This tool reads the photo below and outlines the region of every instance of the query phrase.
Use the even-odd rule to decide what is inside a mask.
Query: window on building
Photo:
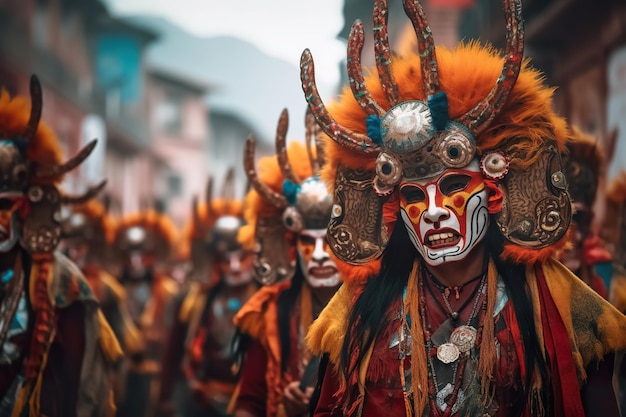
[[[173,197],[180,196],[182,193],[182,178],[177,174],[170,174],[167,178],[167,184],[168,194]]]
[[[174,91],[168,90],[165,95],[164,100],[158,104],[155,113],[156,122],[158,127],[167,134],[170,135],[176,136],[180,135],[182,128],[182,96],[178,93]]]

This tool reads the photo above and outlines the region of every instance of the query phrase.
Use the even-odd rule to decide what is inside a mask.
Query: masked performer
[[[592,231],[592,223],[594,219],[593,208],[597,193],[604,157],[600,146],[594,138],[581,132],[574,126],[567,144],[567,151],[563,159],[564,172],[566,176],[574,210],[570,231],[570,237],[571,247],[564,250],[560,257],[561,262],[604,298],[607,298],[607,288],[603,279],[595,269],[595,265],[608,263],[612,261],[611,254],[605,249],[601,238]]]
[[[91,200],[83,204],[75,205],[71,208],[69,215],[61,222],[63,240],[61,244],[66,254],[82,271],[99,303],[105,317],[111,326],[126,355],[133,355],[143,350],[143,343],[137,327],[133,322],[127,309],[126,298],[126,293],[122,285],[106,270],[106,266],[113,239],[114,225],[103,204],[95,200]]]
[[[189,290],[175,313],[176,320],[170,334],[168,350],[161,389],[161,409],[174,409],[182,416],[226,416],[228,404],[234,393],[238,377],[233,371],[235,360],[232,345],[235,332],[233,317],[241,307],[259,287],[253,276],[252,264],[253,256],[251,249],[244,249],[237,239],[238,232],[244,224],[242,202],[226,195],[232,193],[234,178],[231,171],[226,177],[221,198],[212,200],[212,180],[208,182],[204,205],[193,204],[193,219],[186,232],[191,250],[192,270],[189,278],[191,282]],[[179,389],[177,395],[173,392],[179,368],[183,371],[186,387]],[[177,397],[172,404],[171,399],[173,395]],[[192,394],[190,399],[187,392]]]
[[[311,53],[306,49],[301,58],[301,77],[305,96],[321,128],[327,135],[325,178],[334,186],[334,205],[328,231],[330,246],[337,256],[345,283],[311,328],[307,341],[315,354],[325,353],[329,360],[320,389],[315,416],[343,415],[348,416],[569,416],[614,415],[618,411],[609,378],[602,378],[602,369],[612,370],[612,352],[626,348],[626,318],[551,256],[564,245],[572,211],[559,154],[565,147],[568,126],[551,110],[551,89],[542,86],[542,76],[524,61],[521,8],[520,1],[504,1],[507,29],[505,57],[474,42],[450,50],[436,48],[420,3],[404,0],[404,7],[415,28],[420,53],[400,58],[390,52],[387,34],[387,2],[375,0],[374,13],[376,70],[363,77],[360,58],[364,35],[361,22],[354,23],[349,39],[348,66],[351,87],[329,111],[322,102],[316,87]]]
[[[288,117],[286,109],[280,117],[276,138],[277,157],[260,160],[260,173],[258,177],[254,165],[254,139],[249,137],[246,147],[244,166],[254,190],[250,192],[246,201],[246,219],[248,224],[239,237],[247,242],[256,239],[254,246],[257,253],[255,264],[256,275],[263,284],[279,283],[263,287],[242,309],[235,318],[235,322],[243,334],[251,340],[243,363],[240,390],[235,409],[235,417],[258,416],[295,416],[307,414],[317,363],[304,345],[303,338],[309,326],[341,284],[341,279],[326,242],[326,231],[332,203],[324,185],[316,175],[320,166],[321,154],[314,155],[312,141],[314,120],[307,115],[308,144],[307,148],[295,142],[289,147],[289,158],[285,145]],[[290,164],[288,160],[298,161],[298,165]],[[310,164],[304,163],[308,157]]]
[[[131,364],[125,382],[125,394],[120,407],[119,416],[135,416],[150,417],[155,413],[158,398],[160,365],[163,359],[166,336],[171,324],[173,298],[177,292],[177,285],[167,274],[173,243],[176,239],[176,230],[168,217],[154,211],[145,211],[128,216],[121,220],[116,229],[114,245],[119,252],[124,265],[120,281],[126,291],[127,306],[132,319],[139,329],[144,342],[144,350],[131,358]]]
[[[33,76],[31,80],[31,110],[25,98],[10,98],[6,92],[0,93],[0,168],[2,179],[0,186],[0,396],[0,416],[22,417],[55,416],[107,416],[114,412],[109,371],[121,354],[118,342],[98,307],[96,299],[77,266],[55,250],[61,237],[61,227],[58,221],[62,204],[82,203],[93,197],[104,185],[91,189],[82,197],[72,197],[61,194],[57,186],[64,174],[79,165],[96,145],[94,141],[70,161],[62,165],[59,145],[50,128],[39,121],[42,109],[42,91],[38,80]]]

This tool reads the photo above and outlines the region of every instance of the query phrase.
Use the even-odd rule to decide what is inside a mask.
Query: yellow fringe
[[[481,339],[478,368],[477,371],[481,378],[481,394],[484,406],[490,402],[490,387],[496,360],[496,353],[494,329],[495,325],[493,311],[494,313],[498,276],[498,272],[494,262],[491,258],[488,265],[487,280],[487,309],[485,313],[484,322]]]
[[[31,392],[30,387],[30,383],[26,383],[25,385],[21,387],[12,412],[11,417],[19,417],[25,405],[28,400],[30,392]]]
[[[405,311],[409,312],[411,320],[411,336],[412,334],[411,357],[412,391],[413,391],[415,416],[421,416],[428,402],[428,365],[425,348],[425,343],[419,308],[419,300],[418,279],[419,263],[416,259],[409,277],[406,297],[404,301]]]
[[[118,340],[101,310],[98,308],[99,337],[100,345],[107,360],[111,362],[117,361],[123,354],[121,347]]]
[[[40,409],[41,389],[43,377],[43,371],[47,363],[48,353],[46,352],[43,357],[41,366],[36,381],[29,403],[30,416],[40,416]]]
[[[105,412],[105,416],[108,417],[115,417],[117,409],[113,390],[111,389],[109,392],[109,400],[107,405],[107,409]]]

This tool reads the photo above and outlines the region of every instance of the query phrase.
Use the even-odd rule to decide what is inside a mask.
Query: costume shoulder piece
[[[54,257],[53,274],[49,274],[49,289],[53,303],[56,308],[66,308],[76,301],[98,303],[82,272],[77,266],[63,254],[56,252]]]
[[[277,317],[268,317],[276,315],[276,308],[267,308],[276,305],[279,295],[290,287],[290,280],[260,288],[241,308],[235,316],[233,320],[235,325],[243,332],[258,340],[264,337],[264,332],[266,329],[266,323],[270,321],[277,324]]]
[[[551,259],[541,264],[547,286],[562,319],[570,339],[573,353],[579,375],[584,380],[586,374],[585,369],[589,364],[598,363],[609,353],[618,351],[626,350],[626,340],[623,336],[626,332],[626,320],[623,314],[594,291],[562,264]],[[536,316],[541,314],[536,307],[541,303],[536,295],[535,287],[537,280],[536,275],[533,271],[534,267],[529,267],[530,284]],[[537,333],[541,332],[541,324]]]
[[[344,284],[335,294],[324,309],[310,327],[306,337],[306,341],[309,348],[314,355],[319,355],[325,353],[329,353],[331,362],[337,365],[339,361],[340,350],[347,330],[351,305],[358,291],[354,286]]]

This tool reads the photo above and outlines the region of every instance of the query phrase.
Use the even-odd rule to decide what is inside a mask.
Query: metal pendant
[[[449,407],[445,400],[453,393],[454,387],[449,383],[437,393],[436,398],[436,402],[437,406],[441,412],[445,412],[445,410]],[[464,392],[460,388],[455,402],[452,407],[452,414],[457,413],[460,409],[464,401]]]
[[[471,326],[464,325],[455,329],[452,333],[450,337],[450,342],[456,346],[461,353],[466,353],[470,351],[474,346],[476,340],[477,334],[477,329]]]
[[[437,356],[440,361],[446,364],[451,363],[455,361],[459,358],[460,354],[459,348],[455,344],[447,342],[441,345],[437,349]]]

